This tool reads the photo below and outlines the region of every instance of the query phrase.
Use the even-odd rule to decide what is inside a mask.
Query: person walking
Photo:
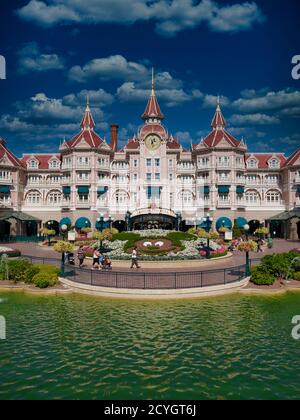
[[[83,251],[83,246],[80,246],[77,253],[77,257],[79,261],[79,268],[82,268],[84,262],[85,256],[84,249]]]
[[[131,269],[135,268],[133,267],[140,268],[139,264],[138,263],[138,254],[137,247],[134,247],[132,253],[132,258],[131,256],[132,261],[131,265]]]
[[[93,263],[92,265],[93,269],[98,268],[99,268],[99,263],[100,253],[98,249],[95,249],[93,253]]]

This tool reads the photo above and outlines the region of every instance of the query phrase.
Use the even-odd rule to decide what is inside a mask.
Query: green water
[[[0,341],[0,399],[42,399],[47,398],[70,399],[181,399],[300,398],[300,342],[291,339],[292,317],[300,312],[300,294],[268,297],[233,296],[214,299],[185,301],[149,302],[112,301],[80,296],[40,297],[24,295],[20,293],[0,293],[0,314],[7,318],[7,341]]]

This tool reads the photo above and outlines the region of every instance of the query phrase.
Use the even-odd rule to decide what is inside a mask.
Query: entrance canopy
[[[243,229],[246,224],[248,224],[247,220],[246,219],[242,217],[238,217],[236,220],[236,224],[238,228]]]
[[[67,217],[63,218],[62,218],[59,224],[60,229],[63,225],[66,225],[70,227],[72,224],[71,219]]]
[[[10,219],[14,219],[23,222],[40,222],[41,220],[37,218],[22,212],[11,211],[7,211],[7,212],[0,213],[0,221],[5,221]]]
[[[88,218],[82,217],[80,218],[76,221],[75,226],[77,229],[81,229],[86,227],[89,228],[91,227],[91,223]]]
[[[216,223],[216,227],[218,230],[223,227],[228,229],[232,229],[232,224],[231,220],[227,217],[222,217],[218,219]]]

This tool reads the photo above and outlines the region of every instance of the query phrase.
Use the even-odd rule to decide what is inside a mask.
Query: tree
[[[69,242],[65,241],[58,241],[54,246],[53,248],[55,252],[61,253],[62,263],[63,266],[64,264],[64,253],[68,252],[72,252],[74,249],[74,245]]]
[[[111,229],[106,229],[101,232],[94,232],[93,235],[93,239],[97,241],[98,241],[98,244],[94,247],[102,248],[103,241],[108,240],[106,241],[111,241],[113,237],[113,234]]]

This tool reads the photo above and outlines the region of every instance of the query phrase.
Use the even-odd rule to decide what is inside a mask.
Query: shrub
[[[166,238],[172,242],[174,246],[181,246],[181,241],[193,241],[197,239],[198,238],[194,235],[189,233],[183,232],[171,232],[166,235]]]
[[[15,282],[25,282],[27,277],[27,271],[31,266],[31,265],[27,260],[21,259],[17,259],[19,260],[12,260],[8,261],[8,265],[9,279]]]
[[[300,281],[300,271],[296,272],[295,272],[293,276],[293,279],[299,281]]]
[[[36,265],[32,265],[26,270],[24,282],[27,284],[32,284],[34,276],[40,272],[40,268]]]
[[[269,272],[263,267],[262,266],[258,266],[251,269],[251,282],[257,285],[273,285],[276,279],[276,277]]]
[[[41,272],[34,276],[34,285],[39,288],[44,289],[44,288],[53,287],[57,282],[57,278],[55,278],[50,274],[46,274]]]
[[[292,262],[294,258],[300,255],[292,251],[291,252],[278,254],[267,255],[262,258],[261,262],[261,266],[267,271],[273,275],[278,278],[286,278]],[[291,278],[293,275],[293,268],[297,270],[297,264],[295,264],[294,267],[291,267],[290,276]]]
[[[74,248],[73,244],[69,243],[71,242],[63,241],[59,241],[54,245],[53,250],[59,253],[68,252],[72,252]]]

